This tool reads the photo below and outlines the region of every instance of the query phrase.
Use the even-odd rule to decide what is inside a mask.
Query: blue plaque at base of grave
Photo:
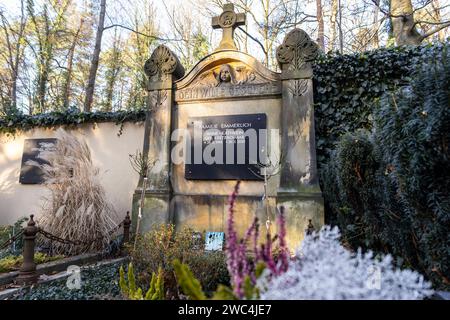
[[[206,233],[205,242],[205,250],[208,251],[221,251],[223,247],[224,237],[224,232],[208,232]]]

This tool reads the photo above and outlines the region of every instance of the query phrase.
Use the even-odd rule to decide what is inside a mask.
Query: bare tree
[[[342,22],[343,22],[342,17],[342,11],[341,0],[338,0],[338,19],[339,37],[339,44],[340,52],[343,53],[344,47],[343,31],[343,27]]]
[[[91,110],[93,99],[96,79],[99,63],[100,54],[101,50],[101,44],[103,35],[105,18],[106,10],[106,0],[101,0],[100,5],[99,17],[96,36],[95,45],[92,57],[87,86],[86,87],[86,93],[84,105],[84,112],[90,112]]]
[[[121,47],[123,46],[123,42],[117,32],[114,33],[113,46],[106,52],[107,56],[105,60],[106,68],[105,76],[106,84],[104,90],[104,94],[103,111],[113,111],[113,104],[115,87],[119,77],[119,74],[122,68],[122,52]]]
[[[6,46],[7,48],[6,53],[1,53],[6,55],[5,59],[9,67],[10,80],[5,82],[9,83],[8,88],[8,94],[9,106],[12,110],[17,108],[17,88],[20,64],[23,58],[24,50],[23,40],[25,35],[25,30],[27,22],[27,19],[24,8],[24,0],[21,0],[21,13],[19,23],[17,26],[11,26],[4,14],[3,11],[0,11],[0,16],[2,27],[5,37]]]
[[[71,0],[58,1],[54,0],[44,3],[42,13],[38,15],[35,12],[35,5],[33,0],[27,0],[27,9],[31,22],[32,27],[37,40],[37,52],[35,52],[37,65],[37,89],[34,99],[33,108],[29,108],[32,112],[35,107],[37,112],[46,112],[46,103],[47,87],[54,57],[55,49],[58,44],[58,36],[61,32],[65,18],[66,12]],[[50,14],[49,6],[54,12],[54,14]]]
[[[331,0],[330,24],[330,34],[331,32],[329,44],[329,49],[333,50],[335,48],[336,44],[337,35],[336,24],[338,13],[338,0]]]
[[[246,13],[247,17],[247,23],[244,28],[238,27],[236,31],[237,46],[248,50],[252,47],[245,44],[249,39],[258,45],[253,47],[261,49],[264,56],[264,64],[269,67],[277,68],[275,56],[275,49],[278,42],[280,42],[283,35],[286,31],[295,27],[299,27],[301,23],[312,22],[316,23],[317,19],[316,14],[306,14],[300,5],[300,2],[295,0],[232,0],[228,1],[222,0],[205,0],[202,4],[202,8],[210,18],[220,13],[224,3],[229,2],[233,3],[237,11]]]
[[[432,6],[435,16],[436,21],[441,21],[441,7],[439,1],[440,0],[433,0],[432,5]],[[440,41],[444,41],[445,40],[445,36],[444,29],[440,29],[438,33],[439,39]]]
[[[379,12],[380,14],[379,6],[380,0],[375,0],[376,5],[375,5],[373,13],[373,24],[372,33],[373,37],[372,41],[375,48],[378,48],[379,46],[379,34],[378,36],[380,26],[379,25]]]
[[[435,21],[427,19],[421,20],[416,18],[416,13],[420,10],[432,5],[434,3],[434,10],[440,10],[436,6],[436,2],[432,0],[423,0],[420,5],[414,7],[411,0],[390,0],[390,6],[389,11],[382,8],[378,0],[371,0],[375,5],[379,7],[382,12],[391,19],[393,36],[394,36],[397,45],[417,45],[427,38],[450,26],[450,20],[442,21]],[[434,26],[425,31],[420,32],[420,26],[430,26]]]
[[[316,12],[318,24],[318,35],[317,40],[319,47],[323,50],[325,50],[325,43],[324,28],[325,30],[324,24],[324,20],[322,6],[322,0],[316,0]]]
[[[137,32],[132,32],[129,36],[127,45],[128,49],[125,50],[125,56],[123,60],[124,65],[128,68],[129,75],[128,90],[125,104],[127,109],[143,108],[146,104],[146,90],[142,90],[146,85],[147,78],[142,67],[143,61],[146,61],[151,54],[156,42],[156,37],[159,33],[156,23],[156,15],[155,8],[149,0],[144,0],[144,4],[145,10],[136,7],[133,19],[133,29]]]
[[[164,5],[175,37],[182,41],[174,41],[173,45],[181,56],[180,58],[181,62],[186,69],[188,69],[194,65],[198,60],[207,54],[210,48],[209,42],[207,38],[204,34],[201,26],[194,17],[191,11],[180,6],[169,8],[165,3]]]
[[[72,78],[73,70],[73,64],[75,49],[78,43],[80,36],[81,31],[83,27],[84,22],[83,18],[80,18],[79,26],[76,31],[73,37],[72,43],[69,48],[66,75],[63,90],[63,106],[66,111],[70,105],[71,91]]]

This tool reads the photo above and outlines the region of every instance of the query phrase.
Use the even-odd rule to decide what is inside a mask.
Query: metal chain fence
[[[73,240],[65,238],[62,238],[44,230],[40,228],[39,227],[38,233],[42,234],[43,236],[52,241],[55,241],[64,244],[77,246],[84,245],[88,246],[98,241],[102,241],[105,237],[104,236],[100,236],[89,241]],[[108,236],[110,236],[116,232],[123,224],[123,221],[117,225],[109,231],[107,233]]]
[[[51,233],[39,228],[37,232],[41,234],[45,237],[52,241],[55,241],[63,244],[70,245],[78,246],[83,245],[90,245],[94,242],[100,241],[104,239],[104,236],[100,236],[89,241],[73,240],[59,237]],[[0,245],[0,251],[5,249],[23,236],[24,230],[23,229]],[[109,231],[107,233],[108,237],[115,233],[118,229],[122,227],[123,221],[117,225]]]

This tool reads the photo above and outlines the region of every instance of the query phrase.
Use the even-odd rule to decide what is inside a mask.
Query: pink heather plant
[[[278,276],[287,271],[289,263],[289,250],[286,244],[286,233],[284,211],[284,207],[280,208],[277,222],[279,230],[279,234],[272,239],[269,231],[267,232],[266,243],[261,245],[258,249],[259,229],[259,222],[256,216],[252,224],[247,230],[243,239],[238,239],[237,233],[234,227],[234,217],[235,203],[239,191],[240,181],[238,181],[235,186],[233,193],[229,196],[229,203],[227,227],[226,243],[227,266],[231,277],[234,293],[241,300],[244,296],[244,291],[243,287],[246,277],[249,277],[253,285],[256,284],[255,266],[260,262],[264,262],[270,274]],[[279,241],[279,250],[278,263],[274,260],[272,247],[273,243],[277,238]],[[255,261],[251,262],[247,259],[247,253],[253,251]],[[252,239],[253,245],[252,250],[248,248],[248,244]]]

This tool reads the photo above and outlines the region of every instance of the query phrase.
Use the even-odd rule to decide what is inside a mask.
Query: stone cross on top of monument
[[[234,11],[234,4],[228,3],[223,6],[223,11],[220,16],[212,17],[212,26],[214,30],[219,28],[223,29],[223,34],[222,39],[219,45],[215,50],[227,49],[231,49],[238,50],[234,42],[234,29],[238,26],[246,24],[246,16],[244,13],[240,13],[236,14]]]

